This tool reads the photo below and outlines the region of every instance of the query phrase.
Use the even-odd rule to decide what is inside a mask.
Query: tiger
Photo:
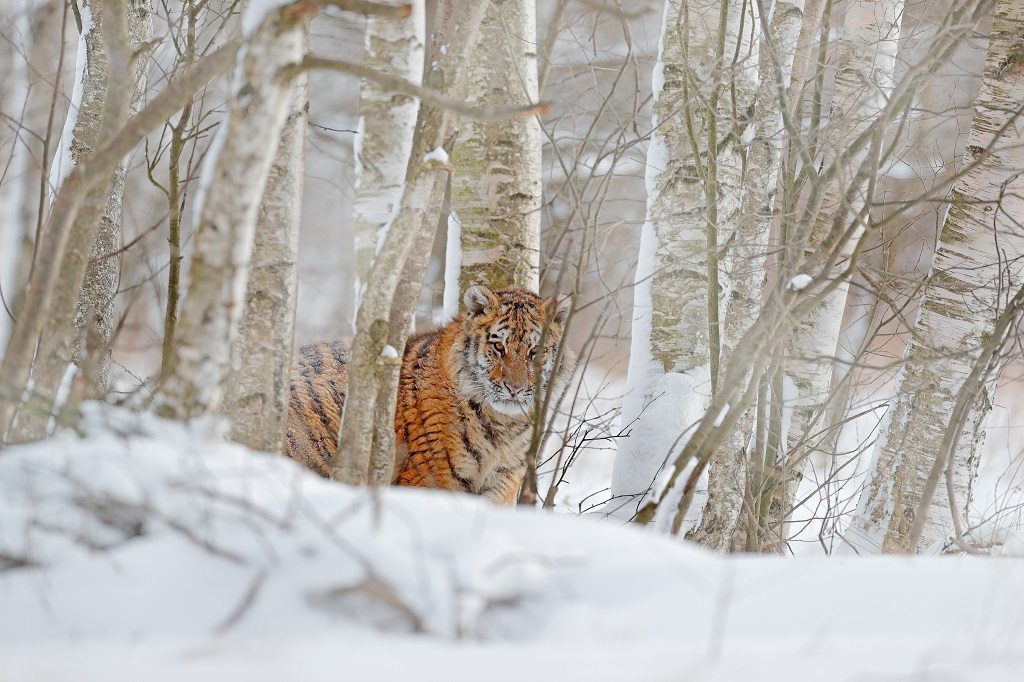
[[[393,485],[445,489],[479,495],[497,504],[515,503],[526,469],[526,456],[534,424],[536,400],[544,401],[544,391],[554,391],[550,403],[554,404],[574,373],[576,358],[566,347],[557,358],[572,299],[558,302],[517,287],[494,291],[477,284],[464,292],[465,313],[455,317],[445,326],[415,333],[409,338],[402,356],[395,418],[396,452]],[[286,446],[288,455],[322,475],[329,476],[336,448],[346,394],[350,348],[346,342],[336,341],[302,346],[291,372]]]

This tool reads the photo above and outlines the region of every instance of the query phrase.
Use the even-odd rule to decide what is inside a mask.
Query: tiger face
[[[549,386],[564,323],[569,311],[570,299],[559,304],[553,299],[544,299],[523,289],[507,289],[494,292],[478,284],[468,289],[464,297],[466,307],[464,360],[460,388],[467,397],[488,405],[498,412],[512,416],[532,416],[539,387],[544,390]],[[572,371],[571,363],[563,360],[558,377],[567,379]]]

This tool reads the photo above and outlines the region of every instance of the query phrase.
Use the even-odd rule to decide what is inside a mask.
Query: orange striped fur
[[[397,445],[395,479],[397,485],[438,488],[475,493],[501,504],[514,503],[525,471],[525,456],[532,430],[535,400],[550,385],[557,397],[574,370],[574,356],[566,351],[555,374],[555,357],[568,307],[518,288],[494,292],[477,285],[465,293],[466,312],[442,328],[417,333],[408,340],[403,357],[395,421]],[[289,455],[327,477],[336,447],[347,382],[348,345],[342,342],[314,344],[301,348],[291,375],[287,449]],[[547,331],[543,350],[538,347],[546,323]],[[539,378],[534,354],[541,353]]]

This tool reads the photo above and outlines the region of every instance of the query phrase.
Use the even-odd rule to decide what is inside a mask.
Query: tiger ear
[[[572,306],[572,297],[568,296],[559,303],[556,297],[546,300],[546,306],[548,314],[552,319],[554,324],[563,325],[568,316]]]
[[[463,299],[467,312],[469,316],[476,316],[492,308],[497,306],[499,302],[497,296],[485,286],[481,285],[474,285],[467,289]]]

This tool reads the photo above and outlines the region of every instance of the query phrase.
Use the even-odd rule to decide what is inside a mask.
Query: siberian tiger
[[[408,339],[402,362],[395,420],[397,447],[394,483],[398,485],[439,488],[479,494],[495,502],[506,504],[514,502],[525,472],[525,457],[533,425],[535,400],[544,394],[538,388],[559,394],[574,371],[575,356],[565,350],[556,373],[555,360],[568,310],[568,299],[560,304],[522,289],[512,288],[493,292],[483,286],[473,286],[464,295],[466,312],[443,327],[417,333]],[[334,455],[347,386],[348,344],[336,342],[313,344],[301,348],[291,373],[287,439],[287,454],[326,476]],[[539,382],[536,373],[536,353],[541,353]],[[544,348],[538,348],[546,325]]]

